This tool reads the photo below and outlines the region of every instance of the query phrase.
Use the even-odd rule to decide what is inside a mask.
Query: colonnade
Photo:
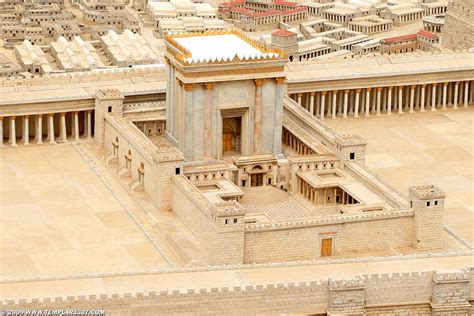
[[[462,106],[467,107],[474,102],[474,96],[472,84],[473,81],[458,81],[454,82],[435,83],[368,88],[322,91],[318,91],[306,93],[299,93],[291,95],[292,99],[294,100],[313,115],[323,119],[330,117],[334,119],[338,116],[345,118],[349,116],[356,118],[362,116],[379,115],[383,113],[389,114],[396,113],[402,114],[407,113],[431,111],[435,111],[439,109],[444,110],[451,108],[456,109]]]
[[[317,153],[314,150],[309,147],[298,138],[285,128],[283,126],[282,135],[283,145],[285,145],[289,147],[293,150],[299,155],[312,155]]]
[[[396,21],[399,23],[406,23],[414,21],[421,19],[424,15],[425,12],[424,11],[421,11],[417,12],[402,14],[396,16]]]
[[[93,110],[80,111],[42,114],[0,117],[0,146],[7,144],[15,147],[19,144],[28,145],[32,143],[40,144],[47,143],[53,144],[58,142],[77,141],[82,137],[88,139],[92,139],[93,131]]]
[[[309,200],[312,204],[324,206],[334,206],[340,204],[344,205],[351,204],[356,204],[359,202],[357,200],[338,186],[322,188],[318,188],[314,187],[303,179],[298,176],[298,192],[304,197]]]
[[[303,20],[307,18],[307,10],[293,13],[285,14],[286,13],[282,12],[282,22],[286,23],[299,21]]]
[[[324,18],[333,22],[343,23],[344,24],[348,22],[348,20],[349,14],[337,14],[329,12],[323,12],[323,18]]]
[[[432,33],[441,33],[443,28],[444,24],[438,24],[433,22],[423,21],[423,28],[427,31],[431,32]]]
[[[350,30],[360,32],[364,34],[372,34],[387,31],[393,28],[393,22],[391,21],[384,22],[370,21],[362,20],[364,21],[357,22],[359,21],[354,21],[350,23],[349,24],[349,28]],[[372,25],[366,25],[367,22],[379,23],[380,24]],[[361,23],[362,25],[358,24]]]

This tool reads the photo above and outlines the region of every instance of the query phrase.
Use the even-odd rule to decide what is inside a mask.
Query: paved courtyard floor
[[[385,115],[378,117],[373,115],[369,118],[325,120],[327,124],[339,132],[356,132],[368,140],[366,159],[367,165],[401,191],[407,193],[409,185],[428,184],[435,184],[446,192],[445,225],[452,229],[464,239],[473,244],[474,237],[474,113],[472,109],[465,109],[398,115]]]
[[[122,190],[109,179],[112,183],[114,192],[120,196],[124,204],[119,203],[116,197],[71,144],[47,145],[0,149],[0,278],[24,277],[37,275],[41,276],[86,273],[111,273],[126,271],[168,267],[167,262],[128,214],[123,205],[130,209],[135,207],[133,203]]]

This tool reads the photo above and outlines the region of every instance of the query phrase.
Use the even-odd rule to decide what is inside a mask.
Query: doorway
[[[222,142],[222,146],[223,154],[231,152],[233,154],[241,154],[241,132],[242,116],[237,116],[235,117],[229,117],[223,119]]]
[[[333,255],[332,254],[332,238],[324,238],[322,239],[321,240],[321,257],[325,257]]]
[[[251,185],[252,187],[263,186],[263,178],[264,174],[263,169],[260,165],[257,165],[252,168],[251,181]]]

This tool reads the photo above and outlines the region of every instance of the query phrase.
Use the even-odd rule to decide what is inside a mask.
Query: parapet
[[[121,91],[117,89],[104,89],[96,91],[96,97],[100,99],[124,99],[124,97]]]
[[[365,145],[367,144],[367,140],[357,134],[341,134],[336,136],[335,140],[339,145],[346,146],[361,145]]]
[[[329,281],[329,288],[331,291],[338,290],[344,290],[361,289],[365,287],[366,283],[366,279],[360,276],[357,276],[352,278],[346,279],[342,279],[338,280],[330,278]]]
[[[441,283],[462,282],[469,282],[469,275],[463,270],[457,270],[453,271],[434,271],[433,276],[433,282],[437,283]]]
[[[418,186],[412,186],[409,188],[409,192],[410,196],[413,196],[420,200],[439,199],[444,198],[446,193],[439,188],[433,185],[420,185]]]

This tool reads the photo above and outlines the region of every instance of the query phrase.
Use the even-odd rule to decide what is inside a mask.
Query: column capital
[[[38,114],[36,115],[38,118],[42,118],[43,114]]]
[[[0,121],[3,121],[4,117],[0,116]]]
[[[24,115],[23,117],[27,119],[28,119],[30,115]]]
[[[424,88],[425,88],[427,84],[422,84],[421,87]]]
[[[356,93],[359,94],[360,93],[362,89],[356,89]]]
[[[445,82],[444,81],[443,86],[448,86],[449,82]]]
[[[303,93],[298,93],[297,95],[298,97],[302,97]]]
[[[389,86],[388,89],[390,92],[393,88],[393,86]]]
[[[416,89],[416,85],[412,85],[409,87],[413,90]]]
[[[194,88],[194,84],[190,83],[192,84],[188,83],[183,83],[184,90],[187,91],[192,91]]]
[[[14,119],[12,120],[16,119],[16,116],[10,116],[10,119]]]
[[[49,118],[50,117],[54,117],[54,113],[48,113]]]
[[[61,112],[60,115],[61,117],[66,116],[66,112]]]
[[[275,79],[277,84],[283,84],[285,82],[286,78],[284,77],[276,77]]]
[[[377,92],[381,92],[383,89],[383,87],[377,87],[376,90],[377,88]]]
[[[183,86],[183,82],[178,79],[177,78],[177,82],[179,86]]]
[[[255,84],[256,86],[260,86],[263,85],[265,79],[255,79]]]
[[[313,96],[314,97],[316,93],[317,92],[310,92],[310,96]]]
[[[369,92],[371,91],[371,88],[367,88],[366,91]]]
[[[458,85],[459,85],[460,81],[456,81],[455,84]]]
[[[345,95],[346,94],[349,94],[350,90],[348,89],[344,90]]]
[[[321,91],[321,93],[324,97],[326,95],[328,91]]]
[[[210,82],[206,82],[205,84],[204,82],[205,89],[208,90],[212,90],[214,88],[215,84],[216,83]]]
[[[432,84],[434,88],[435,87],[437,86],[437,83],[434,83]]]
[[[79,113],[79,111],[73,111],[74,116],[75,115],[78,115]]]

